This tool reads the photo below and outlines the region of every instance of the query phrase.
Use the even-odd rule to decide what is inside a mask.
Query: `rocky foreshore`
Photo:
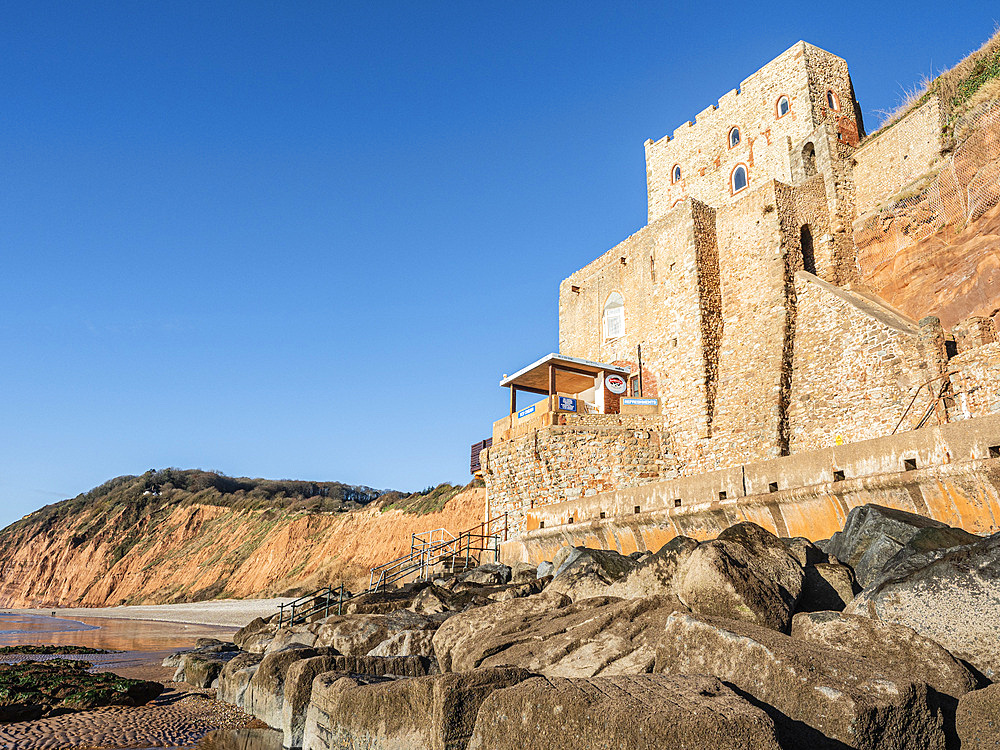
[[[678,537],[655,553],[623,554],[568,546],[540,566],[486,564],[458,575],[352,599],[342,614],[287,628],[259,618],[238,632],[232,644],[205,641],[198,649],[171,657],[179,680],[217,689],[218,696],[282,732],[285,747],[475,750],[559,750],[563,748],[636,748],[940,750],[1000,748],[1000,657],[1000,534],[982,538],[913,514],[870,505],[852,510],[843,530],[825,542],[779,538],[753,523],[738,523],[707,543]]]

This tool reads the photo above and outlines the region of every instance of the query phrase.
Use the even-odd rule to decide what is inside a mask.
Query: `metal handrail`
[[[957,374],[957,371],[951,371],[930,379],[919,384],[899,421],[891,434],[896,434],[906,417],[909,413],[921,391],[925,386],[929,388],[932,383],[945,378],[949,378],[953,375]],[[913,429],[919,429],[924,425],[939,402],[950,384],[950,380],[946,380],[939,392],[937,396],[932,399],[927,412]]]
[[[295,624],[320,611],[329,616],[336,600],[336,614],[342,614],[344,603],[365,593],[384,590],[390,585],[419,572],[419,579],[426,578],[430,570],[440,563],[452,562],[453,570],[460,561],[466,570],[474,562],[479,565],[483,553],[492,553],[495,562],[499,561],[501,541],[507,541],[508,519],[506,512],[461,533],[457,537],[446,529],[440,528],[411,535],[411,549],[410,553],[370,569],[370,577],[368,590],[352,595],[342,584],[335,588],[331,586],[299,597],[291,602],[280,604],[278,626]],[[491,533],[495,524],[498,529]]]
[[[466,568],[470,565],[475,551],[475,560],[479,561],[479,553],[493,551],[495,561],[499,560],[500,531],[489,533],[492,526],[503,521],[502,535],[505,542],[508,532],[507,513],[487,520],[455,537],[449,531],[440,529],[411,535],[411,553],[370,569],[369,591],[383,590],[389,585],[419,572],[419,578],[425,578],[430,568],[448,559],[456,559],[464,555]],[[453,538],[435,542],[422,539],[430,534],[430,540],[437,531],[443,531]],[[482,541],[481,545],[472,545],[473,540]]]

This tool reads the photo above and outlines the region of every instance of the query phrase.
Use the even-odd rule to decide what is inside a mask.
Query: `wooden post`
[[[510,414],[512,415],[516,413],[516,387],[512,385],[509,386],[510,396]]]
[[[554,365],[550,363],[548,367],[549,384],[548,389],[550,397],[556,392],[556,369]]]

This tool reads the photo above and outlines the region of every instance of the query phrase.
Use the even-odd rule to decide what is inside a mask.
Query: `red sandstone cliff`
[[[964,227],[947,225],[932,235],[902,250],[887,263],[873,269],[863,268],[865,282],[878,294],[900,310],[916,320],[930,314],[938,316],[947,328],[970,316],[993,317],[1000,323],[997,312],[1000,307],[1000,204]]]
[[[419,513],[393,509],[377,499],[363,508],[342,512],[312,512],[288,509],[244,509],[192,502],[168,506],[135,515],[126,504],[77,508],[62,514],[36,512],[0,532],[0,607],[81,606],[176,602],[212,598],[245,598],[277,595],[344,581],[349,588],[367,585],[369,567],[409,552],[411,533],[442,527],[457,533],[483,522],[485,489],[464,489],[437,512]]]

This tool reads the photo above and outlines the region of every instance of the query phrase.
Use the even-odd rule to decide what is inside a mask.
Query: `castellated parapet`
[[[1000,425],[1000,360],[993,321],[979,316],[945,332],[936,317],[913,321],[860,285],[854,230],[858,199],[853,170],[859,168],[864,209],[877,204],[913,176],[912,149],[899,142],[903,134],[931,132],[938,122],[923,107],[894,127],[897,133],[855,158],[864,127],[845,60],[800,41],[665,139],[645,143],[649,224],[561,282],[559,293],[559,354],[630,370],[638,381],[640,345],[642,398],[656,401],[641,412],[548,414],[545,424],[521,423],[481,455],[491,517],[506,512],[515,535],[539,536],[542,524],[578,525],[584,512],[606,519],[624,512],[646,513],[650,502],[680,508],[683,497],[669,497],[674,487],[719,501],[748,494],[747,471],[857,443],[895,452],[915,429],[995,416],[987,425]],[[861,466],[895,465],[899,456],[863,458],[851,453]],[[921,164],[932,161],[934,147],[920,148]],[[884,161],[885,181],[876,180],[875,159]],[[782,470],[781,490],[796,472]],[[978,442],[993,440],[1000,453],[1000,438],[982,434]],[[617,317],[613,327],[605,319],[612,306]],[[785,515],[801,511],[786,502]]]
[[[738,165],[746,168],[749,185],[760,184],[772,179],[787,183],[794,182],[792,150],[802,151],[823,125],[831,125],[839,142],[852,147],[857,146],[864,127],[845,60],[801,41],[745,80],[741,85],[698,114],[694,123],[686,122],[670,136],[645,143],[649,220],[650,224],[687,196],[717,207],[736,201],[731,177]],[[733,129],[739,130],[739,143],[731,144]]]

